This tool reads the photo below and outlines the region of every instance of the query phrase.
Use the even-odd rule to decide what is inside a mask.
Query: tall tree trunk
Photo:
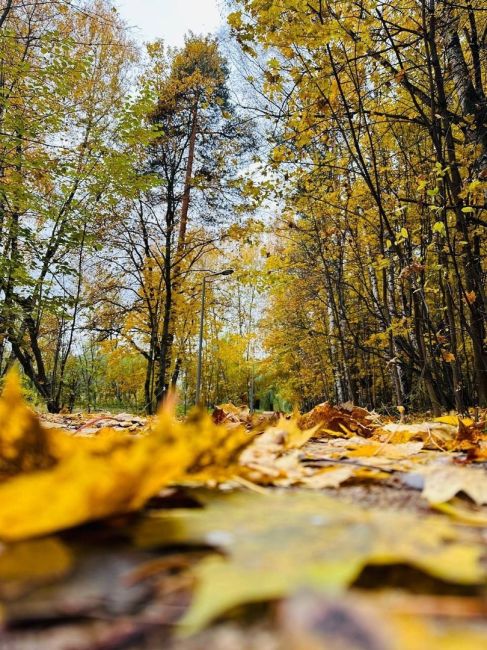
[[[464,272],[466,290],[465,297],[468,301],[470,312],[470,332],[473,346],[474,370],[479,406],[487,406],[487,352],[485,340],[486,336],[486,307],[481,262],[480,257],[475,255],[470,238],[466,215],[462,211],[462,180],[459,173],[455,153],[455,144],[448,124],[446,136],[448,159],[451,166],[450,179],[450,187],[457,220],[456,227],[463,241],[461,259]],[[474,166],[475,173],[482,178],[487,174],[487,101],[482,88],[475,88],[466,62],[458,32],[459,22],[454,3],[445,3],[441,16],[441,32],[446,56],[464,117],[471,116],[475,119],[467,134],[467,139],[481,146],[482,152]],[[467,294],[474,296],[474,300],[469,300]],[[444,94],[441,83],[440,92]]]
[[[186,244],[186,239],[190,201],[193,174],[195,151],[197,132],[198,110],[198,98],[196,98],[195,104],[192,113],[192,119],[191,130],[188,149],[188,156],[185,174],[185,179],[183,196],[181,206],[181,210],[178,241],[177,248],[177,262],[184,251]]]
[[[0,15],[0,29],[2,28],[4,24],[7,19],[10,12],[12,8],[13,0],[7,0],[1,14]]]
[[[154,412],[154,406],[152,386],[153,386],[154,360],[154,349],[152,345],[148,356],[147,365],[144,384],[144,403],[145,401],[144,410],[148,415],[152,415]]]
[[[177,323],[177,315],[172,296],[178,292],[180,284],[179,272],[186,245],[186,241],[195,153],[197,130],[198,108],[198,98],[196,98],[192,114],[191,130],[188,148],[188,157],[186,166],[184,188],[181,208],[179,228],[174,267],[170,264],[166,264],[166,273],[169,280],[166,284],[166,295],[160,353],[160,370],[156,390],[156,399],[158,404],[164,399],[169,387],[168,376],[172,361],[172,351]],[[171,259],[170,251],[166,250],[166,261]]]
[[[166,241],[164,267],[165,295],[163,313],[163,323],[159,349],[159,371],[156,383],[155,395],[158,406],[163,402],[168,390],[168,375],[171,362],[172,348],[174,337],[172,330],[173,320],[173,293],[172,270],[171,243],[172,237],[173,211],[169,207],[166,219],[169,226],[166,235]]]

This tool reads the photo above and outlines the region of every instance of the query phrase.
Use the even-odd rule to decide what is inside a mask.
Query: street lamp
[[[200,402],[202,371],[203,336],[204,334],[205,300],[206,302],[206,283],[210,278],[214,278],[218,276],[228,276],[234,273],[234,269],[228,269],[218,272],[213,272],[203,277],[201,306],[200,319],[199,344],[198,347],[198,358],[195,401],[198,406]]]

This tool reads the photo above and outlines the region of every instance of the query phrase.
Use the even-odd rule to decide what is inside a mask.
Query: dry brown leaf
[[[255,438],[254,442],[245,449],[240,457],[239,463],[245,476],[254,481],[279,485],[288,485],[297,484],[310,473],[300,462],[299,450],[308,442],[315,433],[316,427],[306,431],[299,428],[296,421],[292,419],[281,418],[276,426],[268,427],[262,434]]]
[[[365,409],[354,406],[350,404],[344,404],[337,407],[333,406],[327,402],[317,406],[311,411],[300,418],[298,424],[303,429],[310,429],[317,426],[317,437],[321,433],[338,433],[342,435],[358,435],[369,437],[374,432],[378,418],[375,414],[369,412]]]
[[[215,407],[212,414],[213,421],[218,424],[229,423],[237,423],[246,425],[251,423],[251,417],[249,408],[245,407],[239,408],[232,404],[226,403]]]
[[[458,423],[454,424],[443,422],[431,421],[433,422],[411,423],[389,423],[384,425],[374,434],[387,442],[395,444],[408,442],[412,440],[421,440],[426,444],[435,448],[446,448],[455,440],[458,430]]]

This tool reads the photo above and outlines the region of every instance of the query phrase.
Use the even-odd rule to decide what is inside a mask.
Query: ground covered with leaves
[[[25,405],[16,376],[9,376],[0,403],[0,591],[2,631],[1,649],[83,650],[129,648],[307,650],[330,647],[335,650],[474,649],[487,647],[487,507],[487,437],[483,420],[449,415],[429,422],[388,421],[357,407],[321,405],[305,416],[253,415],[226,404],[211,415],[197,412],[183,422],[174,417],[171,399],[154,420],[124,416],[40,418]]]

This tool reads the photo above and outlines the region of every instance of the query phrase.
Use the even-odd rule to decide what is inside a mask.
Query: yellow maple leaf
[[[302,588],[314,588],[334,596],[356,580],[366,565],[383,566],[406,564],[442,580],[465,585],[484,584],[485,570],[481,562],[483,545],[464,538],[447,518],[433,516],[418,518],[415,514],[384,509],[366,509],[337,501],[317,492],[294,490],[287,493],[277,492],[261,495],[249,492],[211,493],[201,496],[205,508],[200,509],[161,511],[154,517],[141,520],[135,532],[135,543],[142,548],[160,547],[164,545],[213,543],[225,553],[206,557],[196,568],[197,586],[191,606],[181,623],[184,632],[195,632],[225,612],[241,604],[279,598]]]
[[[117,447],[110,453],[99,455],[81,448],[50,469],[18,475],[0,485],[0,539],[12,541],[37,536],[74,526],[91,520],[138,509],[153,495],[170,482],[181,476],[191,460],[188,446],[181,442],[167,440],[163,445],[156,435],[134,441],[131,446]]]
[[[23,403],[18,378],[11,376],[0,402],[2,449],[7,459],[13,458],[19,473],[0,484],[0,540],[14,541],[42,535],[115,514],[136,510],[143,506],[149,498],[171,483],[189,478],[219,481],[228,476],[229,468],[252,438],[242,427],[231,432],[226,428],[215,424],[208,415],[197,414],[186,422],[179,422],[173,415],[174,402],[170,401],[159,413],[150,434],[140,438],[135,438],[109,430],[100,438],[76,438],[64,432],[51,432],[43,429],[36,415]],[[27,444],[39,450],[34,459],[11,451],[24,450]],[[18,459],[25,457],[30,459],[19,465]]]

